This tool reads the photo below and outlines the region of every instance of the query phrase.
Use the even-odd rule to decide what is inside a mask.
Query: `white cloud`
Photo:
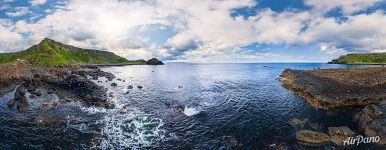
[[[46,3],[48,1],[46,0],[30,0],[29,3],[33,6],[42,5]]]
[[[382,2],[384,0],[305,0],[305,2],[306,4],[311,6],[314,7],[314,11],[318,12],[325,13],[334,9],[336,9],[340,8],[343,12],[344,14],[348,15],[373,6],[378,2]]]
[[[267,57],[281,59],[298,60],[307,58],[276,55],[268,52],[251,54],[242,52],[239,48],[253,43],[265,44],[308,45],[319,45],[321,52],[331,55],[345,53],[351,51],[369,51],[386,49],[386,15],[380,11],[370,14],[352,15],[358,11],[372,6],[380,0],[324,1],[306,0],[307,5],[313,6],[312,11],[286,11],[279,13],[266,9],[260,10],[254,15],[245,19],[241,17],[231,17],[230,12],[236,8],[255,6],[254,0],[220,0],[216,1],[208,0],[195,1],[187,0],[155,0],[145,1],[97,0],[90,1],[82,0],[70,0],[39,21],[33,23],[21,20],[14,23],[11,28],[4,28],[2,32],[15,38],[23,34],[27,35],[24,40],[25,47],[48,36],[60,41],[80,47],[106,49],[132,59],[156,57],[165,57],[175,59],[188,59],[196,61],[208,61],[214,58],[228,60],[232,58],[250,60],[263,60]],[[175,34],[167,39],[165,45],[157,45],[146,36],[139,34],[139,30],[151,30],[152,26],[165,29],[171,28]],[[347,22],[339,23],[333,18],[325,18],[324,13],[340,7],[348,18]],[[24,14],[15,12],[10,16],[16,16]],[[4,39],[0,45],[8,39]]]
[[[26,14],[30,13],[30,11],[28,7],[15,7],[15,10],[11,12],[6,12],[5,14],[10,17],[17,17],[26,15]]]

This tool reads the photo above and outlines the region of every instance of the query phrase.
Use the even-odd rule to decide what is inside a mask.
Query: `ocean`
[[[114,73],[116,77],[112,82],[102,77],[94,82],[107,88],[111,96],[109,100],[115,103],[115,109],[108,109],[93,107],[87,107],[74,101],[61,106],[56,110],[44,110],[34,113],[20,114],[6,106],[6,102],[11,98],[12,92],[0,100],[0,134],[0,149],[17,148],[42,149],[172,149],[270,149],[284,147],[291,149],[334,149],[334,145],[330,144],[320,145],[306,145],[297,142],[295,136],[297,129],[289,123],[292,118],[301,118],[308,121],[304,128],[327,132],[327,127],[342,126],[348,126],[356,130],[356,125],[352,121],[352,113],[360,109],[336,111],[326,111],[313,108],[300,97],[293,94],[281,86],[277,79],[283,70],[287,68],[307,70],[333,68],[347,68],[347,65],[342,65],[318,63],[261,63],[239,64],[204,64],[182,63],[168,63],[162,66],[149,66],[145,65],[131,66],[107,67],[101,70]],[[56,114],[66,119],[66,125],[59,127],[52,127],[48,126],[38,127],[32,125],[34,121],[21,122],[14,118],[32,118],[38,116],[41,112]],[[113,81],[117,86],[109,86]],[[128,85],[132,85],[134,89],[128,89]]]

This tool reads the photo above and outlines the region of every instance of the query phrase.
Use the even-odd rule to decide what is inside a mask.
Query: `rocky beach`
[[[357,123],[354,131],[347,126],[337,127],[328,127],[328,134],[326,133],[310,130],[298,130],[295,137],[300,141],[308,143],[323,143],[331,141],[337,145],[344,146],[343,141],[349,137],[355,137],[358,135],[363,135],[367,137],[374,137],[378,136],[381,139],[375,144],[385,145],[386,135],[386,115],[385,117],[386,109],[385,105],[386,103],[386,77],[386,68],[380,67],[368,67],[364,68],[338,69],[298,70],[288,69],[284,70],[278,79],[282,84],[286,88],[295,94],[300,96],[312,106],[318,109],[321,109],[329,111],[346,110],[360,110],[359,112],[353,111],[352,120]]]

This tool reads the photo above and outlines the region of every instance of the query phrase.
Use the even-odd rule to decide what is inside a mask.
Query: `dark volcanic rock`
[[[153,59],[150,59],[147,61],[146,62],[147,65],[164,65],[164,63],[156,58],[151,58]]]
[[[86,104],[91,105],[106,107],[108,106],[106,90],[102,87],[97,85],[93,82],[83,77],[78,75],[72,74],[73,75],[68,75],[65,79],[56,81],[50,83],[56,85],[60,88],[73,91],[77,93],[82,99]]]
[[[386,145],[386,116],[384,115],[386,112],[386,104],[381,104],[375,105],[371,104],[367,106],[366,106],[363,110],[354,116],[354,120],[358,122],[360,128],[365,131],[364,132],[367,137],[374,137],[378,136],[380,137],[380,141],[375,144]]]

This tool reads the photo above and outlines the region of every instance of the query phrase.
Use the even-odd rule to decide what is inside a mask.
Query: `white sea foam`
[[[194,107],[188,108],[190,107],[185,106],[184,110],[184,114],[187,116],[193,116],[198,114],[201,112],[196,108],[192,108]]]
[[[102,149],[120,148],[124,149],[128,148],[133,149],[140,149],[144,147],[148,147],[156,143],[165,139],[166,135],[165,130],[161,129],[163,123],[161,119],[150,117],[152,116],[144,116],[142,115],[138,116],[136,114],[114,115],[113,114],[105,116],[105,125],[102,131],[103,136],[104,134],[104,139],[102,139],[100,147]]]

